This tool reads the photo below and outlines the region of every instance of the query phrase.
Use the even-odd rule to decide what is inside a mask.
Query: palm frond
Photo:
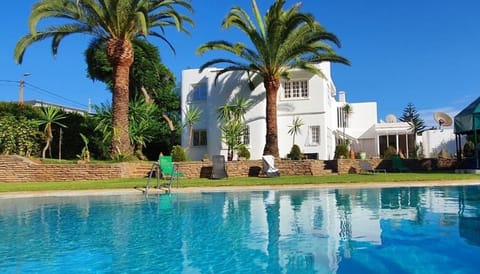
[[[284,10],[285,0],[275,0],[264,17],[261,17],[255,0],[251,0],[253,14],[257,24],[256,26],[246,11],[238,7],[232,8],[222,23],[222,27],[227,28],[234,27],[244,33],[252,44],[252,48],[247,47],[243,44],[224,41],[214,41],[208,42],[198,48],[197,52],[201,54],[210,50],[221,50],[231,54],[239,59],[243,60],[242,62],[226,59],[216,59],[203,64],[203,69],[211,65],[223,63],[228,66],[218,72],[223,73],[229,70],[250,70],[264,77],[272,77],[276,78],[287,75],[289,70],[296,68],[304,68],[311,72],[321,75],[321,70],[314,68],[313,64],[323,61],[328,61],[349,64],[348,59],[338,56],[328,42],[340,47],[340,41],[334,34],[327,31],[321,24],[317,22],[312,14],[300,12],[300,3],[293,5],[290,9]]]
[[[86,33],[97,39],[106,39],[113,38],[131,41],[134,37],[151,35],[163,39],[172,50],[173,46],[165,37],[151,28],[160,29],[161,33],[164,27],[171,26],[182,32],[189,33],[184,24],[193,24],[193,20],[186,15],[176,10],[180,7],[190,12],[193,10],[189,2],[184,0],[120,0],[116,1],[108,0],[43,0],[33,5],[29,20],[29,33],[21,38],[18,42],[14,52],[16,62],[21,63],[27,47],[33,43],[48,38],[52,38],[52,53],[57,54],[58,46],[64,37],[77,33]],[[47,28],[38,28],[44,25]],[[40,24],[43,20],[46,24]]]

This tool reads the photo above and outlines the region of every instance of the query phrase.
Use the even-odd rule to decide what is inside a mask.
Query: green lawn
[[[345,175],[319,176],[282,176],[273,178],[241,177],[218,180],[200,179],[180,179],[180,187],[203,187],[207,186],[211,187],[220,186],[250,186],[273,185],[320,184],[333,183],[397,182],[408,181],[444,181],[467,180],[478,180],[480,183],[480,175],[470,174],[461,174],[436,172],[434,173],[393,173],[370,175],[351,174]],[[101,189],[121,189],[139,187],[144,187],[146,183],[146,178],[140,178],[136,179],[125,179],[86,181],[52,182],[3,183],[0,183],[0,192],[38,191],[59,190],[78,190]],[[155,185],[157,180],[153,179],[150,185]]]

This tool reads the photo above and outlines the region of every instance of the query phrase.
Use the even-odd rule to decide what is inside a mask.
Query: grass
[[[426,181],[437,181],[480,180],[480,176],[473,174],[459,174],[443,172],[437,172],[433,173],[393,173],[370,175],[351,174],[345,175],[319,176],[283,176],[271,178],[245,177],[239,177],[219,180],[199,179],[180,179],[180,187],[206,187],[235,186],[289,185],[314,184],[340,183],[344,183],[389,182]],[[108,180],[86,181],[48,182],[3,183],[0,183],[0,192],[46,191],[61,190],[84,190],[107,189],[125,189],[139,187],[144,187],[146,183],[146,178],[138,178],[136,179],[118,179]],[[153,185],[157,184],[154,178],[151,183]]]

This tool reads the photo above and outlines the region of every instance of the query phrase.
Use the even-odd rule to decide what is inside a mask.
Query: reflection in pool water
[[[480,186],[348,189],[319,189],[280,191],[186,193],[146,197],[140,196],[96,196],[0,199],[0,273],[61,273],[70,272],[81,273],[102,272],[127,273],[372,273],[477,273],[476,267],[480,254]]]

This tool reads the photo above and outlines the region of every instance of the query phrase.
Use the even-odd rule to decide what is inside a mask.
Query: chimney
[[[339,91],[338,94],[338,101],[342,103],[346,103],[346,98],[345,91]]]

